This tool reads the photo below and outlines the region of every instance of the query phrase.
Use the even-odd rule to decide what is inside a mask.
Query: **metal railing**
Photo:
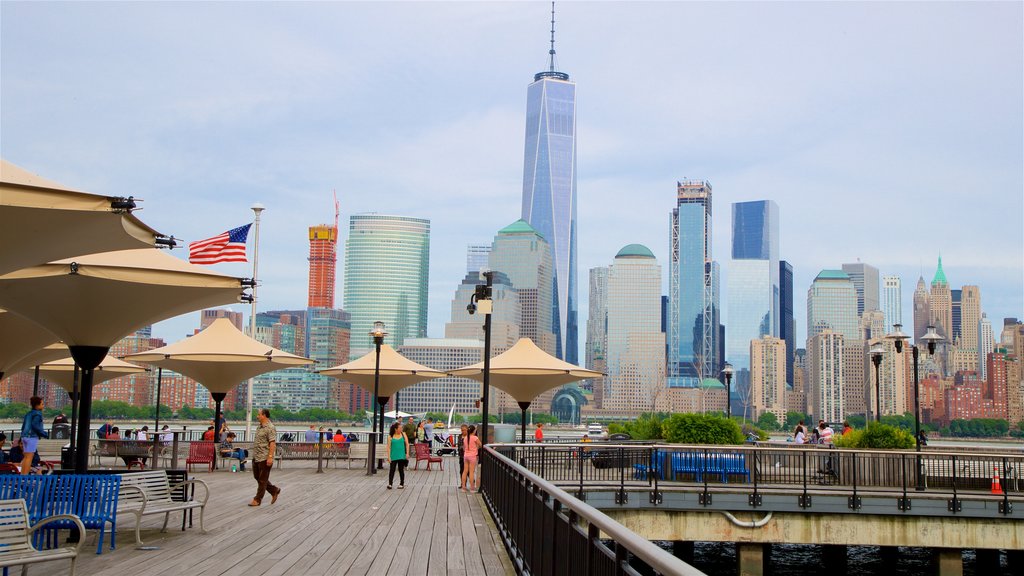
[[[489,446],[482,451],[481,478],[482,494],[519,574],[536,575],[588,574],[595,575],[635,575],[651,573],[696,576],[703,573],[647,540],[627,529],[598,510],[581,501]]]

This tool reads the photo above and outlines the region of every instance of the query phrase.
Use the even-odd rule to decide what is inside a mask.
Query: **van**
[[[595,436],[602,436],[604,433],[603,427],[601,423],[590,423],[587,428],[587,434],[592,437]]]

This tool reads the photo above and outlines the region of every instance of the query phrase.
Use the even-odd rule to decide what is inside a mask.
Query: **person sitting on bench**
[[[236,436],[234,432],[228,432],[226,438],[219,446],[219,452],[222,457],[229,458],[237,458],[240,462],[239,469],[245,472],[245,463],[248,456],[248,451],[240,448],[233,448],[233,442]]]

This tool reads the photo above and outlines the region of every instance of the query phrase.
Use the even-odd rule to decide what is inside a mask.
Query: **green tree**
[[[767,430],[780,430],[780,424],[775,414],[771,412],[765,412],[757,419],[757,426],[762,429]]]
[[[788,431],[794,429],[801,420],[806,423],[810,420],[807,415],[801,412],[790,411],[786,413],[786,418],[784,426],[784,429]]]

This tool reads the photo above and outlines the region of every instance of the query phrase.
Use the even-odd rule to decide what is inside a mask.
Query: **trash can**
[[[60,423],[52,426],[51,433],[51,439],[70,439],[70,425],[65,423]]]
[[[74,458],[75,453],[70,444],[66,444],[61,449],[61,469],[73,469],[75,465]]]

